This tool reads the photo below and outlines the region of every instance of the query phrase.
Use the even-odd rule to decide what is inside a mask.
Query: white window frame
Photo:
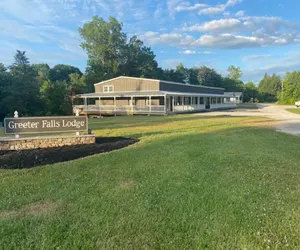
[[[105,93],[114,92],[114,86],[112,85],[106,85],[104,86],[103,87],[103,92]]]

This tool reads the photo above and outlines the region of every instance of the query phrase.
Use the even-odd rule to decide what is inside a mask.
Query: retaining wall
[[[21,138],[17,139],[13,138],[0,138],[0,150],[21,150],[28,149],[47,148],[67,146],[83,144],[91,144],[95,143],[95,135],[81,135],[77,136],[55,136],[43,137]]]

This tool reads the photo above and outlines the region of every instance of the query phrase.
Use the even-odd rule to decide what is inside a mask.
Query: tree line
[[[283,78],[275,74],[271,75],[266,74],[257,86],[252,82],[241,82],[242,72],[239,67],[229,66],[227,75],[223,76],[211,68],[205,66],[189,68],[180,63],[175,69],[163,69],[159,67],[154,53],[150,47],[144,46],[143,42],[135,36],[129,37],[122,29],[122,23],[112,17],[107,21],[96,16],[82,26],[79,31],[83,41],[81,45],[88,55],[87,68],[83,74],[79,68],[69,65],[59,64],[52,68],[47,64],[31,64],[24,51],[17,51],[12,65],[6,66],[0,62],[0,121],[6,116],[11,116],[16,109],[22,116],[33,115],[63,115],[72,113],[72,99],[76,94],[94,91],[94,83],[120,76],[128,76],[158,79],[196,85],[202,85],[225,88],[226,92],[243,92],[245,102],[279,102],[285,104],[291,104],[300,98],[300,72],[287,73]]]

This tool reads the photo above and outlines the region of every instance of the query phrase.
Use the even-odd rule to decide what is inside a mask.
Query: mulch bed
[[[35,149],[15,151],[0,151],[0,169],[18,169],[29,168],[49,164],[53,164],[59,162],[63,162],[72,160],[96,154],[107,152],[114,150],[123,148],[138,142],[138,139],[119,137],[98,137],[95,144],[94,144],[67,146],[55,148]]]

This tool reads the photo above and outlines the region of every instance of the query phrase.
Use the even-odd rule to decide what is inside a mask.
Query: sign
[[[67,132],[71,132],[88,131],[88,121],[86,116],[59,116],[57,117],[33,117],[11,118],[4,118],[4,126],[5,134],[29,134],[48,133]]]

